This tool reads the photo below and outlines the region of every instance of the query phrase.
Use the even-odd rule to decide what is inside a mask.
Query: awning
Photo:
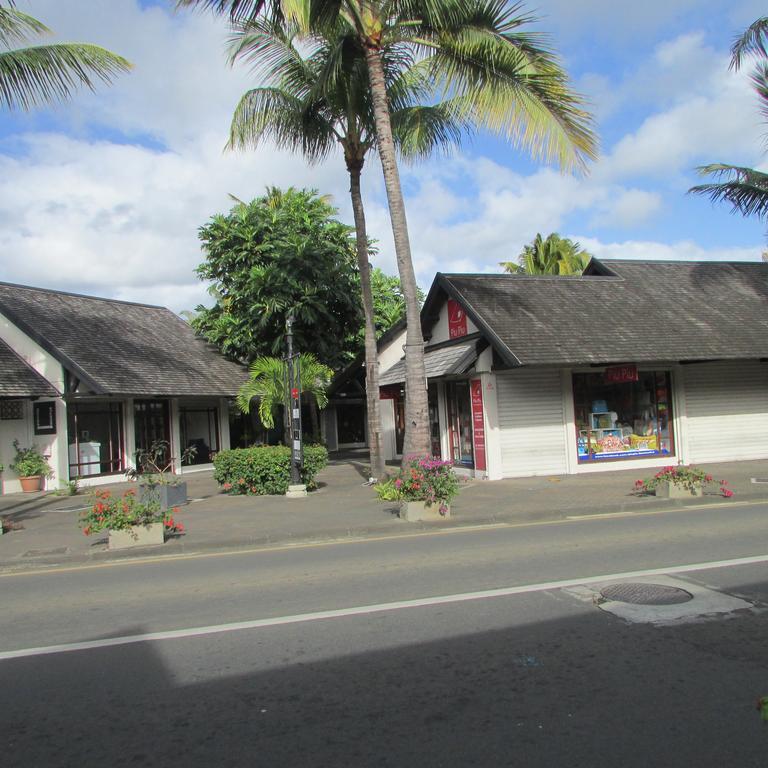
[[[428,379],[454,374],[464,373],[470,365],[474,363],[478,356],[477,347],[477,342],[475,340],[466,343],[444,346],[434,350],[425,349],[425,363],[426,375]],[[405,382],[405,358],[403,358],[379,376],[379,385],[383,386],[401,383]]]

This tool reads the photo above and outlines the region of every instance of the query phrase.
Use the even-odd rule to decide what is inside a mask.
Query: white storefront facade
[[[672,464],[768,459],[768,265],[750,264],[729,268],[707,265],[627,265],[616,262],[594,262],[590,272],[576,279],[438,275],[423,312],[433,454],[452,461],[470,475],[489,479],[598,472],[626,469],[642,470]],[[404,360],[381,367],[383,423],[397,426],[398,413],[404,413]],[[714,297],[689,295],[711,276],[714,296],[734,291],[740,295],[739,316],[729,319]],[[633,319],[634,306],[647,307],[649,292],[657,296],[658,337],[648,319]],[[590,308],[606,304],[626,307],[626,315],[602,324]],[[391,426],[383,435],[388,459],[399,457],[402,438]],[[397,339],[386,345],[382,358],[391,362]]]

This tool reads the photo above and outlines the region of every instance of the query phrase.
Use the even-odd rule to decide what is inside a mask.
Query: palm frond
[[[12,7],[0,8],[0,44],[6,47],[22,42],[28,41],[32,37],[50,33],[50,29],[44,24],[33,17],[19,11]]]
[[[768,57],[768,17],[761,17],[754,22],[740,35],[735,38],[731,48],[731,56],[730,69],[738,71],[747,56]]]
[[[36,105],[67,99],[77,87],[83,86],[93,90],[95,79],[109,84],[115,75],[131,70],[131,64],[125,59],[98,46],[86,44],[68,43],[23,48],[0,53],[0,104],[8,108],[28,109]]]
[[[562,169],[585,168],[587,161],[597,157],[597,140],[593,131],[591,115],[586,111],[583,97],[571,88],[566,74],[543,36],[522,31],[518,28],[532,20],[528,15],[519,15],[519,7],[506,8],[501,0],[481,0],[463,5],[465,16],[453,29],[442,29],[415,38],[411,42],[431,52],[432,79],[444,92],[464,98],[472,107],[471,119],[480,127],[505,137],[515,145],[548,162],[556,162]]]
[[[426,157],[433,153],[436,149],[448,153],[452,147],[459,147],[463,136],[472,134],[472,125],[466,118],[463,110],[455,108],[453,102],[445,102],[432,106],[415,106],[403,108],[391,114],[392,135],[404,159],[413,160]]]
[[[706,184],[697,185],[689,189],[689,193],[705,196],[714,202],[726,202],[732,204],[731,212],[761,218],[768,216],[768,175],[750,168],[721,164],[711,164],[697,169],[701,175],[712,177],[718,181]]]

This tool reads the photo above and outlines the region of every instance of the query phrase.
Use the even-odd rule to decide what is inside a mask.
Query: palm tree
[[[579,243],[567,238],[563,238],[557,233],[551,233],[545,240],[538,232],[532,243],[525,245],[518,258],[518,262],[500,262],[506,272],[536,275],[580,275],[586,267],[592,257]]]
[[[49,33],[49,29],[40,21],[16,9],[14,0],[6,0],[0,7],[0,46],[8,50],[0,50],[0,104],[6,108],[28,110],[36,106],[68,99],[75,88],[81,85],[94,90],[94,78],[109,84],[115,74],[129,70],[132,66],[127,60],[99,46],[80,43],[62,43],[28,46],[13,49],[11,45],[28,42],[33,37]]]
[[[278,406],[286,406],[286,392],[287,370],[285,361],[279,358],[263,356],[255,359],[249,366],[249,381],[240,387],[236,399],[239,409],[244,413],[250,413],[251,404],[254,399],[258,400],[258,416],[263,425],[268,429],[273,429]],[[322,409],[328,404],[327,392],[333,373],[331,369],[318,361],[311,353],[301,353],[299,357],[301,392],[310,403],[313,422],[314,439],[319,440],[319,421],[316,409]],[[285,424],[285,444],[290,446],[289,427]]]
[[[507,8],[505,0],[444,0],[436,4],[420,0],[243,0],[177,0],[178,5],[201,6],[228,13],[233,20],[253,19],[262,12],[278,20],[291,17],[306,30],[326,28],[340,17],[348,23],[365,53],[379,155],[383,171],[397,261],[406,308],[406,428],[404,454],[428,454],[430,446],[424,347],[417,289],[388,101],[385,52],[394,49],[415,61],[430,56],[429,76],[438,92],[449,93],[463,102],[467,117],[477,126],[505,136],[514,144],[531,152],[536,157],[555,161],[563,168],[584,167],[587,160],[596,157],[596,143],[589,114],[582,109],[582,99],[572,91],[557,57],[541,37],[520,29],[534,19],[522,13],[520,3]]]
[[[236,25],[230,48],[230,61],[252,60],[257,76],[265,85],[248,91],[241,99],[235,111],[230,130],[229,148],[255,147],[264,139],[272,139],[275,145],[302,153],[311,164],[324,160],[337,144],[341,146],[350,180],[350,191],[356,231],[356,245],[364,315],[367,408],[371,477],[378,479],[383,475],[385,467],[380,438],[381,426],[375,320],[369,259],[369,247],[360,180],[367,154],[375,145],[375,131],[365,57],[357,39],[342,22],[324,36],[303,41],[300,49],[296,44],[296,25],[258,18],[255,22]],[[403,70],[403,62],[396,55],[385,57],[394,138],[399,150],[411,158],[428,154],[436,144],[459,140],[463,126],[454,114],[452,102],[426,106],[413,103],[429,92],[420,69]]]
[[[689,193],[707,196],[714,202],[724,201],[731,204],[733,213],[737,212],[745,216],[756,216],[762,219],[768,218],[768,174],[747,167],[730,165],[723,163],[714,163],[698,167],[697,171],[703,176],[707,176],[715,180],[709,183],[697,185],[689,189]],[[736,38],[732,46],[730,68],[735,71],[739,70],[747,56],[755,56],[759,59],[751,76],[753,86],[758,96],[761,114],[768,121],[768,52],[766,45],[768,38],[768,18],[764,17],[754,22],[744,33]]]

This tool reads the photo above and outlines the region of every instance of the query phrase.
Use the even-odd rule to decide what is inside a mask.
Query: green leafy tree
[[[82,43],[58,43],[47,45],[26,45],[32,39],[50,33],[49,28],[35,18],[18,10],[14,1],[6,0],[0,4],[0,103],[6,108],[28,110],[36,106],[67,100],[78,86],[85,86],[93,91],[96,80],[109,84],[115,75],[129,70],[131,66],[127,60],[99,46]],[[11,47],[21,44],[18,48]]]
[[[287,374],[286,364],[281,358],[271,357],[259,357],[251,363],[249,370],[249,380],[240,389],[237,396],[238,407],[244,413],[249,414],[252,403],[256,400],[259,419],[266,428],[273,429],[280,406],[286,407],[287,392],[286,388]],[[334,372],[318,361],[316,357],[310,353],[301,353],[299,360],[302,397],[310,403],[315,440],[319,439],[319,421],[316,410],[324,408],[327,404],[327,390]],[[290,444],[288,425],[284,424],[284,437],[286,446]]]
[[[581,99],[570,88],[567,77],[558,60],[543,38],[521,29],[532,20],[518,4],[509,7],[499,0],[445,0],[435,3],[424,0],[185,0],[177,0],[177,5],[209,7],[237,21],[253,20],[262,13],[279,22],[289,19],[299,24],[303,31],[326,29],[340,18],[350,26],[365,54],[376,132],[377,149],[382,165],[399,273],[407,310],[405,454],[428,454],[430,447],[426,377],[417,285],[412,260],[387,90],[386,51],[397,50],[399,55],[414,62],[429,57],[429,77],[437,93],[448,93],[463,103],[466,116],[477,126],[505,136],[514,144],[531,152],[534,156],[557,162],[562,168],[580,167],[597,152],[589,114],[583,110]]]
[[[736,166],[723,163],[715,163],[701,166],[697,170],[702,176],[709,177],[714,181],[692,187],[688,192],[708,197],[714,202],[725,202],[731,204],[732,212],[764,219],[768,218],[768,174],[748,167]],[[768,39],[768,17],[763,17],[754,22],[744,33],[736,38],[732,46],[730,68],[738,71],[747,57],[756,57],[757,61],[751,77],[753,87],[757,95],[763,120],[768,120],[768,51],[765,46]]]
[[[517,262],[500,262],[506,272],[536,275],[578,275],[582,273],[593,256],[582,248],[579,243],[567,238],[563,238],[557,233],[551,233],[545,240],[538,232],[532,243],[525,245],[519,257]]]
[[[335,219],[336,210],[314,191],[270,188],[266,195],[248,203],[238,202],[227,215],[215,215],[199,232],[206,260],[196,269],[200,279],[212,281],[211,294],[217,301],[212,308],[198,307],[190,322],[196,331],[230,357],[248,361],[260,356],[281,355],[284,350],[285,320],[290,313],[294,315],[294,338],[297,349],[312,351],[322,363],[337,370],[354,357],[355,350],[345,346],[345,340],[356,333],[362,321],[355,261],[355,249],[351,228]]]
[[[341,146],[350,182],[350,192],[355,223],[357,254],[364,318],[361,341],[365,350],[368,429],[372,477],[382,477],[385,467],[380,442],[381,426],[376,338],[381,327],[375,312],[390,312],[389,325],[400,320],[406,308],[397,278],[397,309],[386,298],[382,272],[374,290],[369,262],[370,253],[361,188],[361,174],[368,152],[375,148],[375,129],[365,54],[355,34],[342,20],[324,35],[305,36],[297,45],[297,25],[263,18],[236,26],[230,50],[231,61],[252,61],[256,77],[265,84],[246,92],[238,104],[231,125],[229,148],[254,147],[266,139],[303,155],[311,164],[325,158],[336,144]],[[418,101],[428,96],[429,84],[425,79],[426,69],[405,69],[400,56],[385,56],[393,132],[398,149],[409,158],[427,154],[435,146],[459,141],[462,125],[451,102],[421,105]]]

